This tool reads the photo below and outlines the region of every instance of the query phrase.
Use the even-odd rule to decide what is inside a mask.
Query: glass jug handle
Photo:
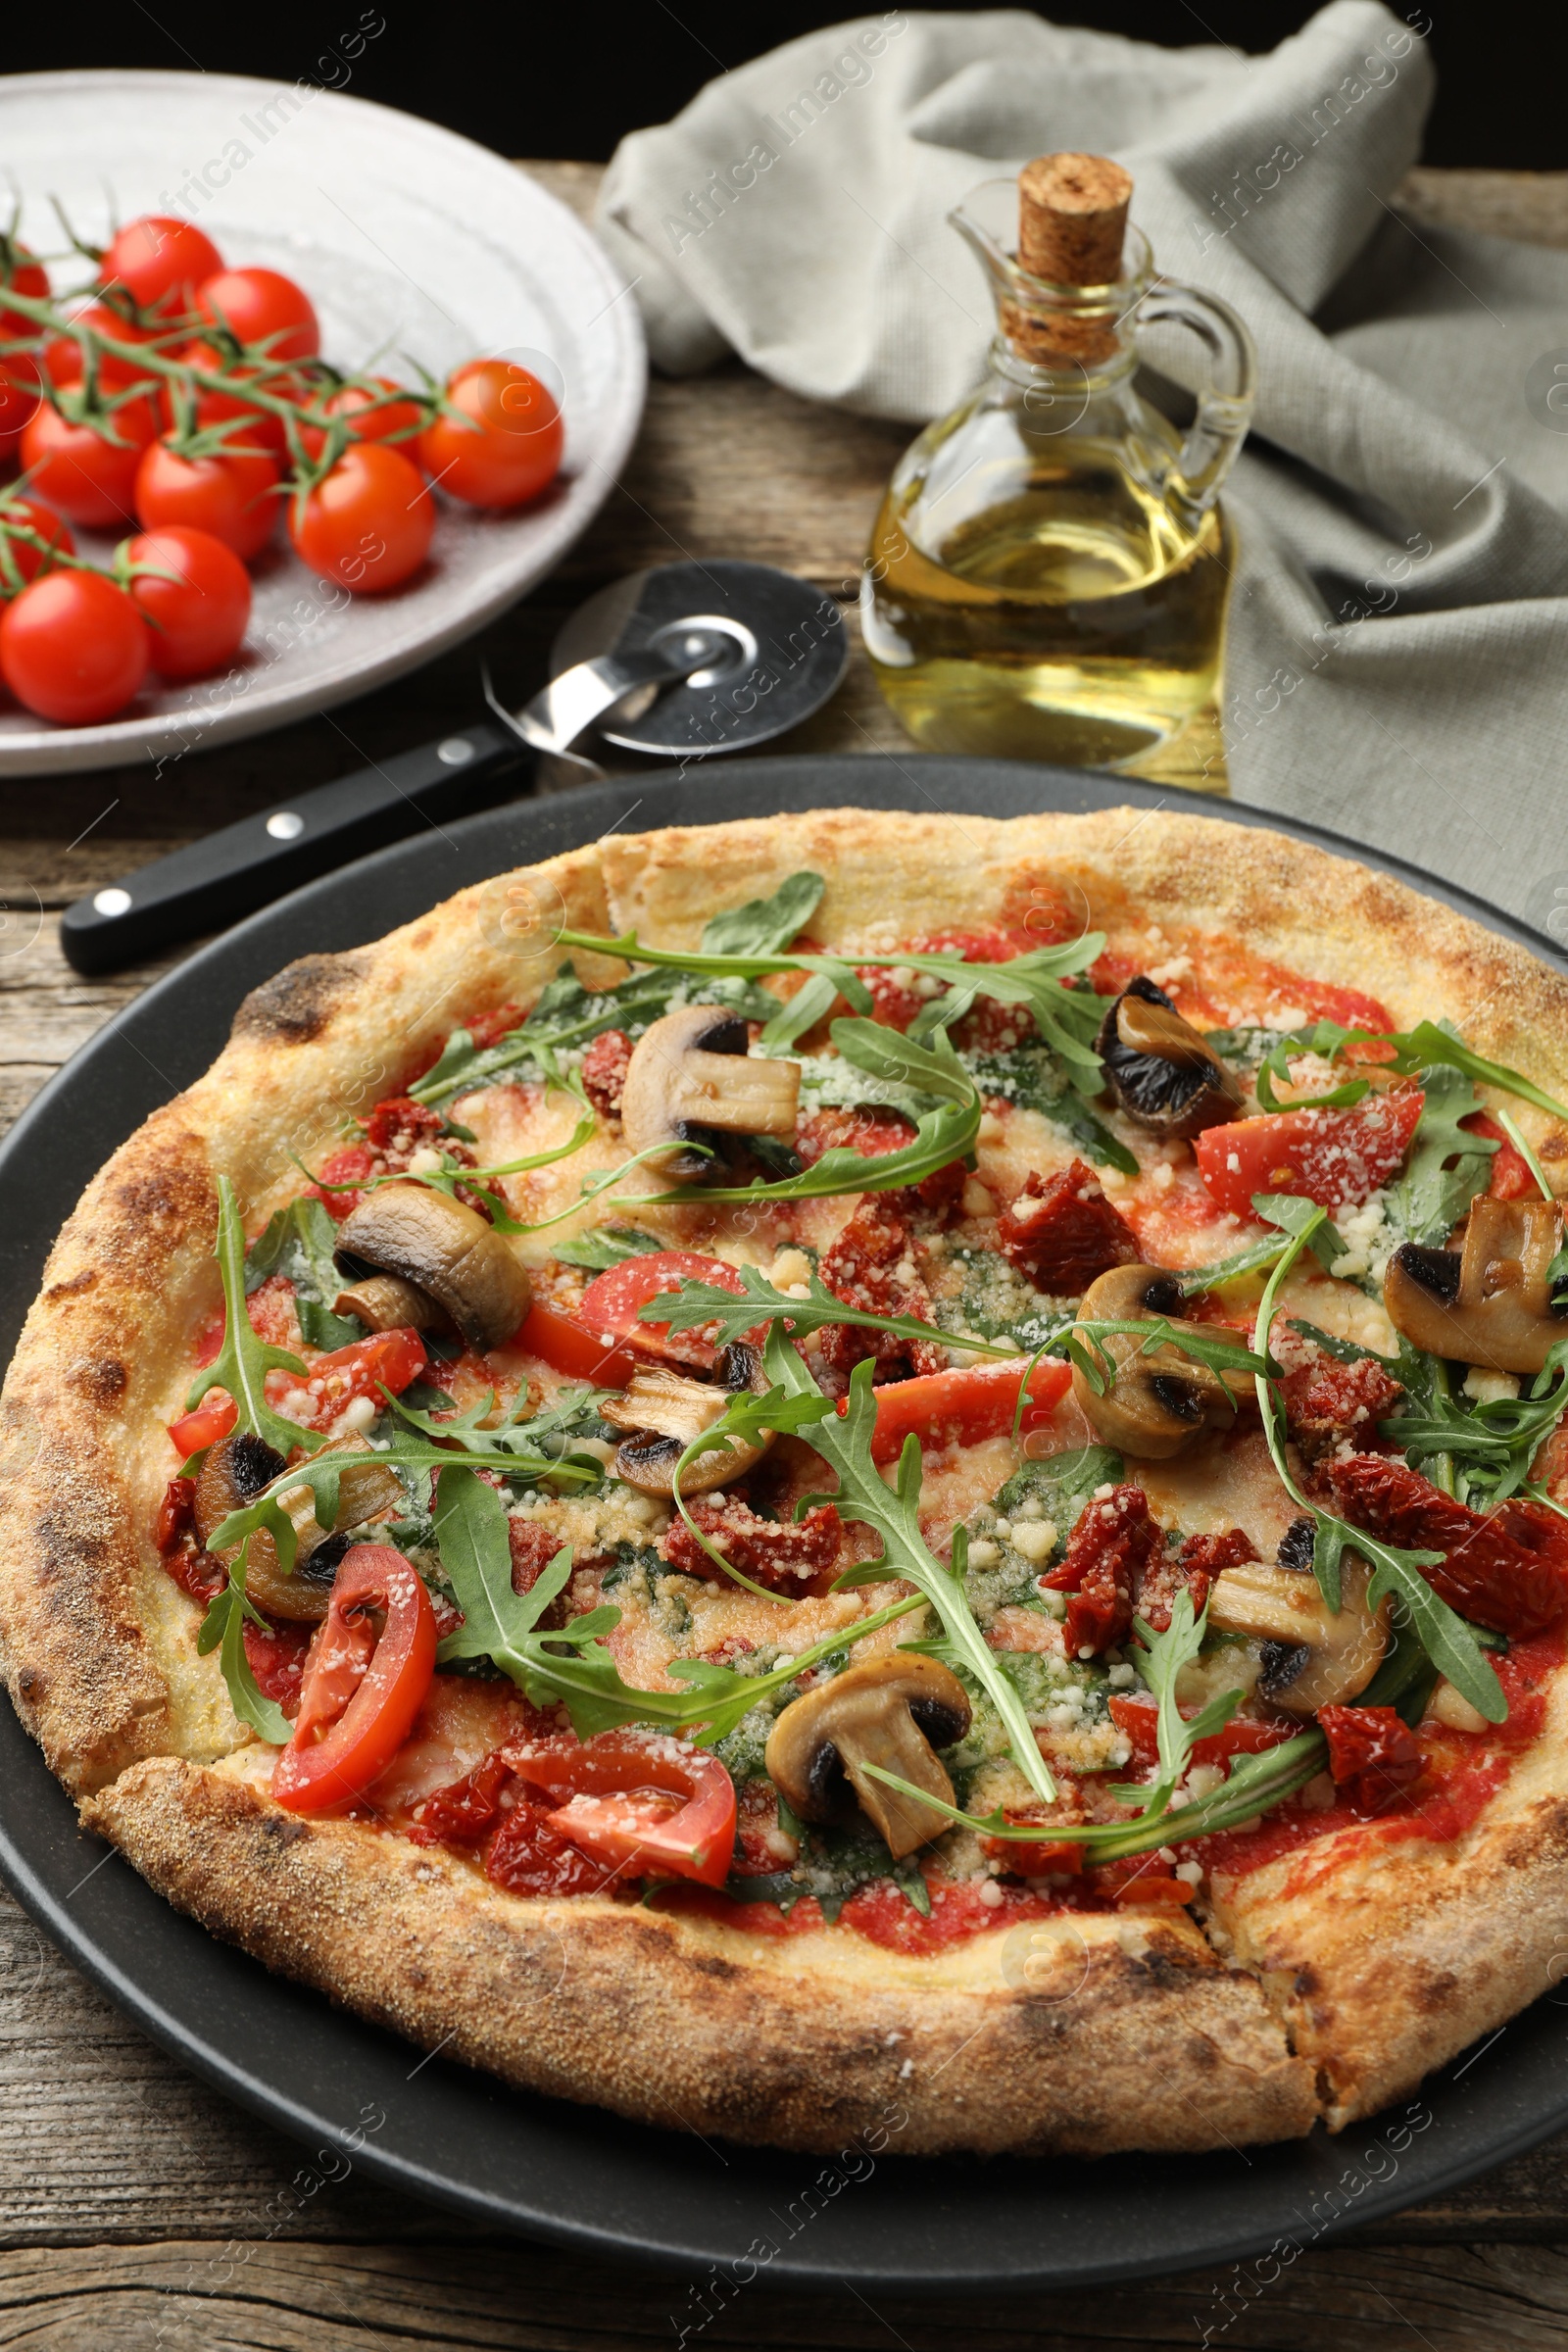
[[[1137,309],[1138,326],[1166,322],[1184,325],[1200,339],[1211,357],[1210,381],[1197,392],[1196,416],[1164,488],[1169,503],[1188,529],[1195,531],[1213,503],[1235,460],[1249,426],[1256,394],[1257,355],[1250,330],[1237,313],[1219,297],[1194,286],[1159,279]]]

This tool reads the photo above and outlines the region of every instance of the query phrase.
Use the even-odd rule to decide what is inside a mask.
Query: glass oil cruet
[[[1125,220],[1133,181],[1108,159],[1064,153],[1035,160],[1013,180],[987,182],[949,217],[987,268],[1000,316],[986,381],[954,412],[922,431],[895,469],[874,526],[861,584],[862,634],[883,696],[921,748],[1125,768],[1223,791],[1212,710],[1219,680],[1234,544],[1217,494],[1248,430],[1256,364],[1249,329],[1227,305],[1207,292],[1155,277],[1148,240]],[[1163,320],[1183,323],[1203,341],[1211,370],[1185,437],[1135,390],[1136,327]],[[1205,736],[1209,760],[1180,752]]]

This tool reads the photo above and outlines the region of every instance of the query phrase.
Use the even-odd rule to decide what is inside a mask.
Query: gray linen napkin
[[[993,317],[979,269],[944,217],[971,186],[1055,148],[1111,153],[1135,174],[1134,213],[1165,272],[1216,290],[1246,318],[1259,345],[1262,383],[1251,438],[1224,495],[1241,530],[1224,710],[1234,795],[1404,854],[1568,939],[1568,858],[1561,775],[1568,747],[1568,256],[1410,223],[1388,201],[1416,153],[1434,83],[1419,8],[1405,22],[1373,0],[1337,0],[1266,58],[1212,47],[1168,51],[1003,10],[972,15],[892,11],[807,36],[711,83],[671,122],[625,139],[604,182],[599,226],[635,283],[658,365],[690,373],[731,352],[805,397],[917,422],[946,412],[980,378]],[[1148,347],[1163,373],[1191,382],[1195,348],[1166,328]]]

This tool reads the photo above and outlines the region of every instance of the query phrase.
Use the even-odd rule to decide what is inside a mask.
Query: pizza
[[[302,958],[244,1001],[219,1062],[114,1155],[61,1233],[6,1385],[0,1622],[9,1689],[83,1818],[175,1905],[288,1977],[517,2086],[736,2141],[828,2150],[874,2129],[906,2152],[1173,2150],[1276,2140],[1374,2112],[1542,1990],[1568,1919],[1568,983],[1521,950],[1387,877],[1277,835],[1169,811],[956,820],[839,808],[605,841],[471,889],[366,950]]]

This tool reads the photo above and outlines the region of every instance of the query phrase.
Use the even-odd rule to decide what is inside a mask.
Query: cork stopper
[[[1061,286],[1102,287],[1119,279],[1132,179],[1122,168],[1106,158],[1068,152],[1034,159],[1019,174],[1018,265],[1031,275]],[[1101,366],[1117,352],[1115,321],[1105,318],[1076,317],[1068,310],[1008,301],[1003,304],[1004,330],[1016,352],[1030,362],[1053,368]]]
[[[1114,282],[1119,274],[1127,213],[1133,185],[1130,175],[1109,159],[1068,152],[1034,159],[1019,174],[1019,263],[1031,274],[1054,282],[1076,285],[1102,285]]]

